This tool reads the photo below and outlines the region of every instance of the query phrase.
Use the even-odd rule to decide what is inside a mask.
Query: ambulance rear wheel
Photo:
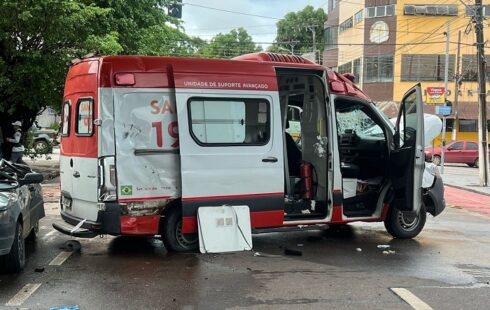
[[[392,206],[388,212],[388,214],[384,222],[386,230],[394,237],[400,239],[410,239],[416,237],[422,230],[425,225],[426,219],[426,209],[423,204],[418,214],[412,214],[414,213],[400,211],[396,206]]]
[[[163,241],[165,245],[169,250],[177,252],[186,252],[195,251],[198,247],[198,234],[184,234],[182,231],[182,214],[180,206],[176,206],[169,210],[166,214],[163,220],[163,230],[162,235]]]

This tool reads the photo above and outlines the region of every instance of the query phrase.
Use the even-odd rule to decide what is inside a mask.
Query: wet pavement
[[[441,216],[434,218],[429,215],[427,226],[415,240],[394,240],[385,231],[381,223],[362,223],[332,228],[326,231],[279,233],[256,235],[253,239],[254,251],[229,254],[169,254],[159,240],[150,238],[109,237],[80,240],[81,250],[66,254],[62,248],[69,238],[52,230],[51,224],[57,217],[56,203],[47,204],[48,216],[42,220],[40,234],[37,242],[28,246],[28,258],[26,270],[20,275],[0,275],[0,309],[47,309],[51,307],[77,305],[82,309],[321,309],[328,307],[342,309],[377,309],[381,308],[410,309],[409,305],[392,292],[391,288],[404,288],[434,309],[486,309],[490,300],[490,217],[457,208],[448,208]],[[284,247],[300,250],[303,256],[284,256]],[[394,254],[385,254],[377,245],[389,245]],[[22,302],[17,306],[3,306],[15,299]],[[19,292],[29,293],[36,289],[22,301],[23,296],[18,297]],[[34,271],[41,266],[42,272]]]
[[[395,240],[386,232],[382,223],[359,223],[331,228],[327,231],[256,234],[253,239],[254,251],[228,254],[181,254],[169,253],[158,239],[148,238],[110,237],[87,239],[77,239],[81,245],[80,251],[66,252],[65,243],[72,239],[53,230],[50,223],[58,219],[59,183],[54,174],[43,186],[47,216],[41,223],[40,235],[36,242],[27,244],[27,269],[19,275],[0,274],[0,309],[47,309],[53,307],[78,305],[82,309],[321,309],[327,308],[342,309],[424,309],[420,305],[438,309],[487,309],[490,302],[490,197],[446,186],[446,198],[449,206],[439,217],[428,216],[426,227],[415,240]],[[37,165],[47,174],[51,173],[50,161],[37,161]],[[285,248],[301,251],[301,256],[284,255]],[[471,171],[456,166],[455,173],[472,175]],[[377,245],[388,245],[393,254],[386,254]],[[403,299],[393,292],[401,289],[408,293]]]

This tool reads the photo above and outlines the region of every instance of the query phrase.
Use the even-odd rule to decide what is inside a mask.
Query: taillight
[[[99,179],[99,186],[98,193],[99,201],[117,201],[117,190],[116,192],[117,184],[117,178],[116,171],[115,160],[114,156],[107,156],[99,159]]]

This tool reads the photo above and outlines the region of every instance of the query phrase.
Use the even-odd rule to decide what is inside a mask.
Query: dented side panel
[[[175,105],[175,93],[173,89],[154,89],[134,88],[130,89],[113,89],[114,103],[114,123],[116,162],[118,186],[117,192],[120,202],[173,198],[181,196],[180,162],[177,120]]]

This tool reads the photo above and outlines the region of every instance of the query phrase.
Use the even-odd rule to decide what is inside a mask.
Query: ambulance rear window
[[[75,126],[77,136],[78,135],[84,136],[88,136],[92,135],[93,129],[93,98],[83,98],[78,101],[76,109],[76,121]]]
[[[70,102],[66,101],[63,105],[62,117],[61,132],[63,136],[69,136],[70,130],[70,125],[71,109]]]
[[[215,146],[224,145],[265,145],[269,141],[270,133],[270,103],[263,99],[244,99],[202,98],[193,98],[189,100],[188,105],[192,136],[197,143],[201,145]]]

